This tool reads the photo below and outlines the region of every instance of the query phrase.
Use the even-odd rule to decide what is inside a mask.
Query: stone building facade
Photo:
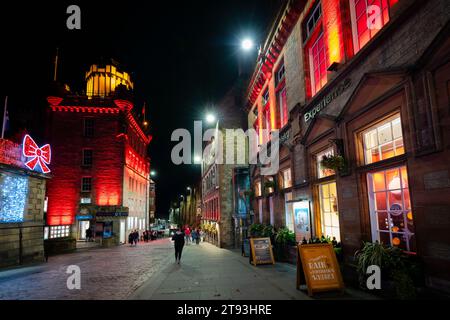
[[[326,236],[341,241],[346,264],[352,265],[355,251],[360,249],[362,241],[379,241],[389,246],[396,246],[421,259],[425,265],[427,286],[448,291],[450,280],[448,252],[450,252],[449,223],[449,162],[449,73],[450,53],[449,32],[450,2],[441,0],[422,1],[398,0],[379,2],[380,15],[371,16],[370,8],[362,6],[366,2],[348,1],[317,0],[313,1],[289,1],[286,7],[301,8],[290,33],[278,32],[286,39],[282,48],[274,35],[275,50],[283,56],[286,70],[287,101],[290,112],[291,141],[290,146],[293,170],[292,205],[297,239]],[[262,78],[249,91],[249,110],[260,103],[267,81],[255,71],[254,79]],[[272,49],[268,48],[261,62],[270,73],[276,71]]]
[[[43,262],[44,260],[44,227],[45,223],[44,214],[46,185],[49,175],[27,169],[23,167],[22,146],[6,139],[0,139],[0,148],[2,151],[0,158],[0,268],[18,265]]]

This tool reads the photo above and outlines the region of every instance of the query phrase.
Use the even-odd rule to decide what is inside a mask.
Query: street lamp
[[[194,163],[196,164],[200,164],[202,160],[202,159],[199,155],[195,155],[194,158]]]
[[[152,170],[151,169],[150,175],[151,177],[155,177],[156,175],[156,171]]]
[[[207,123],[211,124],[215,122],[216,120],[216,118],[214,114],[209,113],[209,114],[206,115],[206,119]]]
[[[253,41],[249,38],[246,38],[242,40],[241,45],[242,49],[245,51],[250,51],[254,46],[254,45]]]

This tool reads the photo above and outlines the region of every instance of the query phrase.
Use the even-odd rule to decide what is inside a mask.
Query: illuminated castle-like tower
[[[117,86],[121,85],[125,86],[129,90],[133,90],[134,85],[129,74],[125,71],[121,71],[116,65],[112,64],[101,65],[93,64],[87,72],[85,77],[86,81],[86,94],[89,98],[96,97],[106,97],[110,95],[115,92]]]

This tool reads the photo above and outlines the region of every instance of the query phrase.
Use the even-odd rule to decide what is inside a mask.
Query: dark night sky
[[[70,85],[72,91],[84,90],[84,74],[90,64],[96,62],[102,57],[115,59],[125,66],[126,70],[132,73],[135,84],[135,105],[139,110],[145,100],[153,138],[150,148],[151,166],[157,173],[157,215],[167,215],[170,200],[185,190],[186,186],[198,180],[200,176],[200,166],[187,165],[173,166],[170,159],[170,152],[173,144],[169,138],[175,128],[193,128],[193,120],[202,118],[207,105],[216,102],[233,83],[237,76],[240,39],[247,35],[252,36],[257,43],[262,42],[281,0],[173,1],[128,1],[119,2],[105,1],[60,1],[53,3],[34,1],[28,5],[18,0],[7,6],[3,4],[0,12],[1,70],[2,85],[0,91],[1,106],[5,95],[9,96],[11,129],[16,131],[23,126],[38,131],[41,111],[45,106],[46,91],[53,75],[53,63],[56,47],[60,48],[59,80]],[[77,4],[81,7],[82,30],[67,30],[66,25],[66,7],[71,4]]]

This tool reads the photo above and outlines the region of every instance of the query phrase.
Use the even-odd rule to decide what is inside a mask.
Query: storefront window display
[[[373,239],[388,245],[397,246],[406,251],[415,251],[414,238],[414,228],[410,196],[408,185],[408,178],[406,166],[374,172],[368,174],[368,188],[370,212]]]
[[[335,238],[339,243],[340,239],[339,219],[337,197],[336,182],[330,182],[332,183],[323,184],[319,185],[320,209],[321,219],[321,223],[322,235],[326,237]]]

